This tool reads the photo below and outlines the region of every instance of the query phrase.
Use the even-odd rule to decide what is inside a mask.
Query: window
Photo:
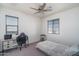
[[[18,17],[10,16],[6,15],[6,34],[18,34]]]
[[[59,34],[59,19],[55,19],[53,20],[49,20],[48,23],[48,33]]]

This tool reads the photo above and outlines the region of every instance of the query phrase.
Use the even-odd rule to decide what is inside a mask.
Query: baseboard
[[[32,43],[29,43],[29,45],[36,44],[34,43],[39,43],[40,41],[40,40]]]

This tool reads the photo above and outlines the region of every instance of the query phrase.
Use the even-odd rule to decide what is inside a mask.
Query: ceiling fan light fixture
[[[46,3],[44,3],[40,5],[39,8],[30,8],[37,11],[36,13],[33,14],[39,13],[48,12],[48,11],[52,11],[52,7],[50,5],[48,8]],[[47,7],[47,8],[46,9],[46,7]]]

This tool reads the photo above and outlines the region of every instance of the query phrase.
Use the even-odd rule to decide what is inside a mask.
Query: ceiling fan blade
[[[45,11],[52,11],[52,9],[45,9],[47,10],[42,10]]]
[[[38,11],[39,10],[35,8],[31,8],[31,9],[36,10]]]
[[[43,7],[47,6],[46,5],[46,3],[43,3]]]
[[[46,4],[47,3],[43,3],[42,7],[41,5],[39,9],[42,10],[45,8]]]

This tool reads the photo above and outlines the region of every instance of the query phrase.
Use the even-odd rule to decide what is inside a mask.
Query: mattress
[[[68,56],[73,54],[77,52],[78,51],[75,52],[74,50],[74,52],[70,50],[70,47],[68,46],[57,43],[49,41],[44,41],[39,43],[36,45],[36,49],[37,48],[41,50],[47,54],[53,56]]]

